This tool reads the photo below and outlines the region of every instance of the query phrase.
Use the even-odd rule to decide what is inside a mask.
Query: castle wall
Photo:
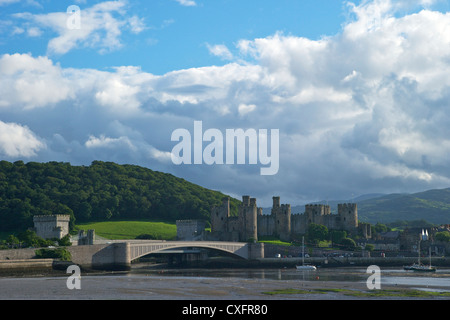
[[[305,234],[307,230],[307,224],[308,226],[307,220],[307,216],[304,214],[295,214],[291,216],[291,233],[292,235],[299,234]]]
[[[258,215],[257,227],[258,229],[258,235],[259,237],[264,236],[271,236],[275,234],[275,219],[270,215]]]
[[[211,211],[212,233],[217,240],[236,241],[247,241],[251,239],[256,240],[260,237],[265,236],[274,236],[279,238],[283,241],[289,241],[293,235],[304,234],[307,232],[308,226],[312,223],[326,226],[330,230],[343,230],[354,234],[358,232],[366,237],[370,237],[370,225],[366,225],[358,227],[357,204],[338,204],[338,214],[331,214],[330,206],[320,204],[306,205],[304,214],[291,214],[291,206],[288,204],[280,204],[280,197],[273,197],[273,206],[270,215],[262,215],[262,209],[257,207],[255,198],[251,198],[248,196],[243,196],[242,204],[239,208],[238,217],[229,217],[229,199],[225,199],[221,207],[215,208]]]
[[[206,222],[202,220],[176,220],[177,234],[177,240],[181,240],[190,241],[202,239],[205,228]]]

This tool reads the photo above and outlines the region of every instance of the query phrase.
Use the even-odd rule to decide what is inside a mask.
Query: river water
[[[0,277],[0,299],[37,299],[41,300],[66,299],[85,299],[158,300],[201,300],[230,299],[234,300],[295,299],[318,299],[323,300],[356,299],[334,292],[323,294],[284,294],[270,295],[269,292],[290,289],[308,290],[320,288],[331,288],[367,291],[367,280],[370,275],[365,268],[320,268],[315,271],[299,271],[294,268],[270,269],[161,269],[142,264],[133,267],[130,272],[120,273],[82,274],[79,279],[80,289],[69,289],[67,285],[70,274],[42,275],[15,277]],[[382,289],[399,287],[442,292],[450,292],[450,269],[438,269],[434,274],[416,273],[398,268],[387,268],[382,270],[380,276]]]

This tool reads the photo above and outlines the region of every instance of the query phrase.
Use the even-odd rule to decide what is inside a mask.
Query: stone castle
[[[211,236],[217,240],[226,241],[249,241],[253,240],[257,241],[258,237],[267,236],[273,236],[278,238],[283,241],[288,241],[297,234],[305,234],[310,224],[317,224],[326,226],[330,230],[342,230],[354,235],[359,234],[367,239],[371,237],[370,225],[366,223],[359,223],[356,203],[338,204],[338,214],[331,214],[330,206],[321,204],[306,205],[304,214],[291,214],[291,208],[290,204],[280,204],[280,197],[273,197],[273,205],[270,215],[263,215],[262,208],[258,208],[256,204],[256,199],[249,196],[243,196],[242,204],[240,205],[237,216],[230,216],[230,198],[224,198],[221,206],[212,208],[211,215]]]
[[[33,218],[34,226],[34,230],[39,237],[46,239],[50,239],[55,238],[60,239],[69,233],[69,229],[70,215],[35,215]]]

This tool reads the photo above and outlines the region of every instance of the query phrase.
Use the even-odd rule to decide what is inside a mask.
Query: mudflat
[[[450,299],[449,293],[441,292],[429,292],[402,285],[390,285],[382,286],[381,290],[369,290],[365,282],[346,281],[285,281],[265,279],[213,278],[163,277],[152,275],[96,275],[81,277],[81,284],[80,289],[69,289],[67,285],[68,278],[63,276],[49,277],[9,278],[0,278],[0,300],[91,300],[95,299],[106,300],[213,300],[264,300],[268,299],[291,300],[322,300],[395,299]]]

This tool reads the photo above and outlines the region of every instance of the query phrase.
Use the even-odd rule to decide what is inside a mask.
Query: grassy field
[[[131,239],[135,239],[137,236],[145,234],[150,235],[155,239],[174,240],[176,237],[176,224],[158,221],[109,221],[107,222],[85,223],[76,225],[76,230],[85,230],[94,229],[97,236],[112,240]]]

